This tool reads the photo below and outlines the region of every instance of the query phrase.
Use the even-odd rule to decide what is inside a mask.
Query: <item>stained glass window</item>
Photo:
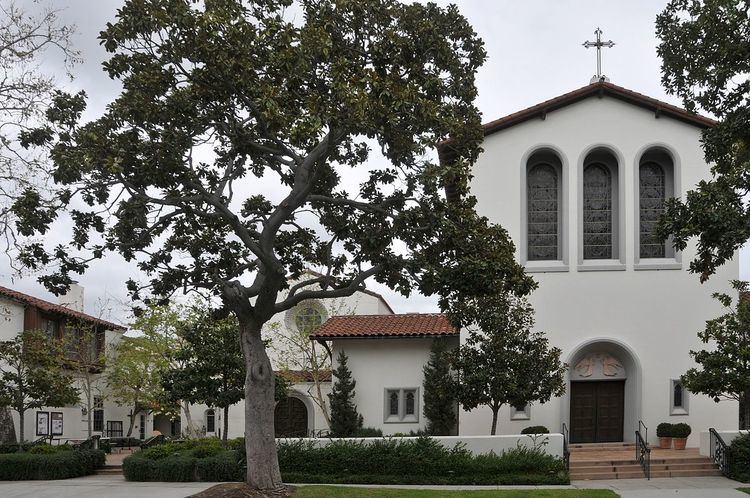
[[[528,171],[527,180],[527,230],[528,260],[559,260],[559,180],[557,172],[553,166],[542,163],[534,166]]]
[[[295,315],[295,324],[300,332],[311,333],[316,328],[322,324],[323,317],[320,311],[315,306],[305,306],[298,310]]]
[[[405,415],[415,415],[415,391],[405,391]]]
[[[399,412],[399,391],[390,391],[388,399],[389,399],[389,415],[398,416]]]
[[[674,392],[673,395],[673,407],[678,408],[683,408],[683,388],[681,382],[677,381],[673,385]]]
[[[659,218],[664,211],[664,203],[666,195],[666,179],[664,169],[658,164],[654,162],[647,162],[640,165],[639,172],[639,193],[640,258],[665,258],[665,243],[655,236],[655,232]]]
[[[584,259],[612,259],[612,236],[612,177],[609,169],[604,164],[594,163],[585,168],[583,182],[583,199]]]

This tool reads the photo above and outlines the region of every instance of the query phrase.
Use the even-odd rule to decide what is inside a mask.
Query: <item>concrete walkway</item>
[[[136,497],[153,498],[182,498],[211,487],[215,483],[147,483],[127,482],[120,476],[89,476],[80,478],[54,481],[30,481],[0,482],[0,496],[4,498],[38,497],[43,498],[126,498]],[[687,498],[748,498],[746,494],[740,492],[735,489],[744,485],[722,477],[701,477],[699,478],[675,478],[646,480],[642,479],[586,481],[575,481],[569,486],[373,486],[351,485],[357,487],[376,487],[447,490],[514,489],[542,489],[546,488],[559,489],[611,489],[624,498],[659,497],[675,496]]]

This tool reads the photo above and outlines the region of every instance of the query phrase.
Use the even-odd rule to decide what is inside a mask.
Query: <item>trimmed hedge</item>
[[[733,479],[746,483],[750,482],[750,434],[744,434],[734,439],[730,445],[729,452],[731,460],[730,475]]]
[[[105,464],[106,456],[102,450],[61,450],[50,453],[42,453],[20,452],[0,455],[0,480],[44,480],[63,479],[88,475]]]
[[[520,433],[524,435],[545,434],[549,434],[550,432],[548,428],[540,425],[541,426],[531,426],[524,428]]]
[[[380,484],[474,484],[483,485],[518,484],[566,484],[570,481],[562,460],[545,454],[540,449],[516,448],[499,455],[492,453],[474,456],[461,444],[449,450],[433,439],[425,437],[413,440],[384,439],[368,443],[357,441],[334,441],[324,447],[315,447],[311,442],[299,441],[280,443],[278,449],[279,462],[284,482]],[[159,447],[150,448],[126,458],[123,463],[123,471],[126,479],[132,481],[243,481],[245,459],[239,439],[229,444],[236,449],[223,450],[200,459],[195,456],[200,445],[188,448],[175,443],[171,450],[152,451]]]

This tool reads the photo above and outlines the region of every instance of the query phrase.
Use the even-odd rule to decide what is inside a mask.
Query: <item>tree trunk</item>
[[[245,397],[245,429],[247,464],[246,479],[249,486],[256,489],[275,489],[283,486],[278,463],[276,444],[274,434],[274,375],[261,336],[261,324],[240,314],[239,319],[242,344],[246,368]]]
[[[139,408],[136,404],[133,409],[132,413],[130,416],[130,421],[128,431],[126,437],[130,438],[132,434],[132,431],[134,427],[134,423],[139,410]]]
[[[740,424],[740,429],[750,429],[750,390],[747,390],[741,398],[740,401],[740,408],[742,414],[744,414],[743,419]]]
[[[17,410],[19,414],[19,433],[18,438],[19,445],[22,445],[24,441],[25,433],[24,435],[25,427],[25,420],[24,422],[25,415],[25,411],[24,409],[21,409]]]
[[[225,446],[226,447],[228,435],[228,419],[229,407],[228,405],[223,408],[223,414],[224,418],[223,423],[223,436],[222,434],[223,446]]]
[[[317,354],[315,346],[316,342],[317,341],[311,340],[312,359],[313,359],[312,365],[313,369],[312,373],[316,391],[317,402],[324,416],[327,425],[330,429],[330,416],[328,410],[327,404],[323,395],[321,387],[320,374],[320,366],[317,360]]]
[[[87,392],[86,409],[87,407],[87,431],[89,440],[92,436],[92,407],[91,390],[91,386],[89,385]]]
[[[500,406],[492,406],[491,409],[493,414],[492,418],[491,435],[496,435],[497,423],[498,415]]]
[[[185,417],[187,428],[182,430],[188,437],[193,437],[194,434],[193,429],[192,417],[190,411],[189,403],[183,401],[182,408],[185,414]]]

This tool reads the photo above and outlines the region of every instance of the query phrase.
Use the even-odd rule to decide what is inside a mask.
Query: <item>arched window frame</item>
[[[626,269],[625,262],[625,239],[623,232],[625,225],[625,211],[623,207],[625,196],[625,182],[623,177],[622,154],[615,147],[605,144],[591,146],[582,152],[578,164],[577,187],[578,198],[577,221],[578,227],[577,242],[578,271],[621,271]],[[604,259],[586,258],[585,191],[585,176],[587,168],[596,164],[600,165],[607,169],[610,175],[611,201],[611,257]]]
[[[551,145],[544,144],[531,148],[521,159],[521,228],[519,248],[519,257],[527,272],[551,272],[568,271],[568,233],[569,229],[568,218],[568,175],[567,160],[560,150]],[[530,170],[535,166],[542,163],[551,164],[556,171],[558,180],[558,245],[557,258],[553,260],[529,260],[528,231],[528,178]]]
[[[216,413],[214,409],[209,409],[205,411],[204,417],[206,429],[206,433],[216,433]],[[209,420],[211,421],[209,424]]]
[[[663,168],[665,176],[665,199],[680,196],[680,160],[673,149],[663,144],[649,144],[641,149],[635,158],[634,167],[634,186],[633,190],[634,204],[634,270],[666,270],[671,269],[678,270],[682,268],[680,252],[674,250],[670,239],[665,244],[665,256],[660,258],[651,258],[641,257],[641,202],[640,181],[641,165],[647,162],[655,162]]]

